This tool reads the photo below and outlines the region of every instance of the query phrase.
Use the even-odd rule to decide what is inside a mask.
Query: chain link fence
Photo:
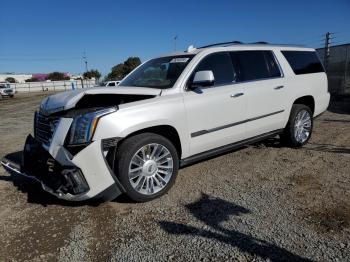
[[[329,50],[329,54],[328,58],[325,58],[325,48],[316,49],[321,59],[324,59],[324,64],[326,64],[326,68],[329,84],[329,90],[332,95],[338,97],[346,96],[350,96],[350,44],[343,44],[345,45],[332,46]]]

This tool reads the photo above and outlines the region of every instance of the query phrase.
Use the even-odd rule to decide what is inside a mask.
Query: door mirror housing
[[[199,71],[195,73],[193,80],[190,84],[188,88],[192,90],[195,89],[198,87],[204,87],[213,86],[215,82],[215,80],[213,72],[210,70],[206,70],[204,71]]]

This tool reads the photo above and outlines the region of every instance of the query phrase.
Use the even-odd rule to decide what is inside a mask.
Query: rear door
[[[184,95],[184,101],[187,113],[187,121],[191,138],[190,141],[190,147],[191,155],[197,154],[212,149],[241,140],[245,139],[245,126],[242,122],[245,118],[246,100],[244,94],[244,88],[240,85],[235,84],[235,75],[230,55],[226,52],[220,52],[218,53],[210,54],[200,61],[192,76],[198,71],[210,70],[214,73],[215,82],[214,86],[197,88],[195,91],[187,91]]]
[[[232,52],[231,55],[234,62],[238,68],[238,80],[244,88],[247,101],[246,118],[246,133],[248,138],[252,137],[282,128],[285,122],[286,106],[287,97],[286,96],[286,91],[288,87],[280,67],[273,52],[269,50],[250,50],[248,51],[242,51]]]

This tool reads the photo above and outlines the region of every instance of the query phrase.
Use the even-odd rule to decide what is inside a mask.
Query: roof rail
[[[252,43],[253,44],[270,44],[268,42],[264,41],[260,41]]]
[[[232,41],[228,42],[225,42],[212,44],[204,46],[198,48],[196,49],[200,49],[216,46],[220,46],[224,45],[226,46],[236,44],[244,44],[240,41]]]

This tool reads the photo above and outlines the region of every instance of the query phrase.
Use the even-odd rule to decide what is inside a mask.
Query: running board
[[[260,135],[247,139],[237,142],[223,146],[201,153],[180,160],[180,167],[183,167],[196,163],[221,154],[229,152],[235,149],[241,148],[247,145],[251,144],[273,137],[282,133],[284,129],[281,129],[273,131]]]

